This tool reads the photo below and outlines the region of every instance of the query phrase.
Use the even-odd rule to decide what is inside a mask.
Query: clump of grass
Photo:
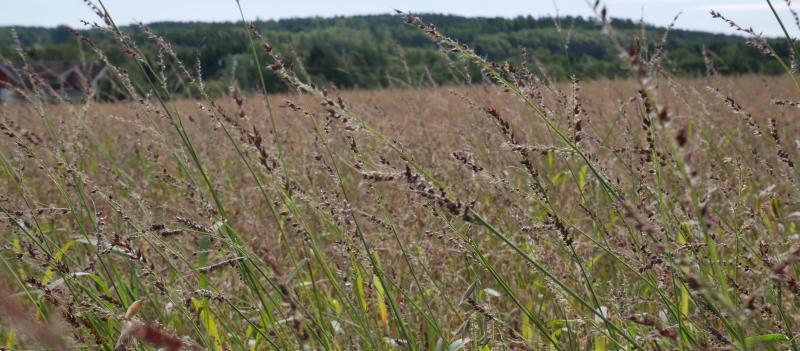
[[[108,66],[113,79],[130,97],[125,102],[71,104],[31,75],[31,85],[19,90],[29,103],[0,107],[0,160],[4,192],[0,196],[4,240],[0,252],[4,282],[0,343],[8,348],[141,348],[226,350],[295,349],[480,349],[797,349],[795,327],[800,317],[796,237],[798,217],[797,127],[787,121],[796,108],[795,72],[788,68],[786,78],[720,77],[710,56],[703,55],[709,75],[700,79],[675,79],[664,66],[668,33],[652,44],[616,33],[603,5],[593,4],[599,22],[632,74],[627,80],[553,82],[540,64],[492,63],[412,14],[400,13],[400,19],[427,33],[454,65],[477,65],[493,85],[376,91],[343,91],[302,81],[255,26],[247,25],[255,60],[261,51],[269,58],[257,66],[276,72],[294,92],[272,97],[258,92],[249,97],[232,82],[228,98],[214,99],[207,93],[199,64],[185,63],[157,33],[142,25],[149,42],[137,43],[119,29],[103,6],[89,2],[103,24],[92,24],[114,38],[147,80],[139,85],[80,32],[74,34]],[[792,68],[794,58],[782,59],[756,32],[725,21],[753,36],[758,48]],[[199,99],[176,100],[175,85]],[[146,44],[158,47],[155,58],[138,49]],[[48,324],[68,331],[55,335]],[[186,84],[167,82],[169,75]]]

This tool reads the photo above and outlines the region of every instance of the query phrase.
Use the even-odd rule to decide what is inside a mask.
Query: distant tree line
[[[301,76],[321,84],[334,84],[341,88],[362,88],[480,82],[482,78],[478,69],[444,54],[418,29],[404,24],[401,18],[390,14],[326,18],[303,18],[255,22],[259,29]],[[614,77],[626,75],[626,67],[596,21],[578,17],[546,18],[522,17],[512,18],[468,18],[459,16],[429,14],[420,17],[436,25],[442,32],[471,46],[480,54],[494,61],[535,62],[553,79]],[[223,92],[235,81],[242,89],[255,89],[260,82],[248,39],[249,31],[243,23],[159,22],[148,26],[171,42],[178,55],[191,65],[199,62],[208,88],[215,93]],[[674,29],[669,34],[665,66],[676,75],[699,75],[706,71],[703,49],[721,74],[765,73],[776,74],[783,72],[774,60],[764,60],[759,51],[748,47],[743,37]],[[68,28],[16,27],[23,49],[31,60],[75,60],[91,58],[91,51],[81,45]],[[652,53],[666,29],[627,20],[613,20],[614,28],[628,43],[635,36],[644,37],[645,49]],[[131,61],[117,47],[110,36],[97,30],[81,30],[82,34],[88,37],[104,50],[113,63],[125,66]],[[130,34],[153,59],[157,60],[158,50],[138,26],[126,26],[123,30]],[[17,59],[10,27],[0,27],[0,55],[13,61]],[[283,92],[287,87],[268,70],[263,70],[269,92]],[[106,82],[101,86],[102,96],[112,97],[116,94],[112,82]],[[785,42],[776,40],[773,44],[779,53],[788,51]],[[262,64],[270,63],[264,53],[259,53]]]

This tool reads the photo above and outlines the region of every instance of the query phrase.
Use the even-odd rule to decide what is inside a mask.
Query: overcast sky
[[[445,13],[472,16],[495,16],[512,17],[520,15],[542,16],[559,14],[564,15],[590,15],[590,9],[585,0],[356,0],[299,0],[293,1],[241,0],[247,19],[275,19],[295,17],[390,13],[394,8],[418,13],[425,12]],[[778,35],[781,30],[774,20],[765,0],[606,0],[610,16],[636,19],[643,18],[648,22],[661,25],[667,25],[678,12],[683,12],[676,27],[727,33],[732,32],[727,26],[709,16],[709,10],[714,9],[735,20],[744,26],[749,26],[768,35]],[[240,19],[234,0],[104,0],[105,4],[117,22],[124,24],[137,22],[172,21],[228,21]],[[94,20],[94,15],[81,0],[0,0],[0,25],[25,25],[54,26],[62,24],[81,29],[80,19]],[[783,0],[772,0],[794,35],[799,32]],[[800,0],[794,7],[800,11]]]

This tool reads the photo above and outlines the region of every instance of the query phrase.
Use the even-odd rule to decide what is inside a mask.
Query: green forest
[[[389,14],[325,18],[305,18],[259,21],[254,23],[285,59],[283,63],[294,68],[300,75],[319,84],[334,84],[340,89],[431,85],[479,82],[482,78],[478,70],[442,53],[421,31],[404,23],[401,17]],[[426,21],[435,24],[443,33],[473,47],[477,53],[493,61],[525,62],[552,79],[588,79],[623,76],[628,72],[597,21],[578,17],[544,18],[524,17],[510,18],[472,18],[450,15],[429,14],[420,16]],[[257,83],[258,70],[252,55],[247,26],[242,23],[162,22],[147,25],[170,43],[185,62],[198,63],[209,90],[216,93],[224,92],[235,80],[242,89],[254,89]],[[677,75],[698,75],[706,70],[706,60],[711,60],[720,74],[744,74],[749,73],[778,74],[784,71],[774,60],[764,60],[759,51],[749,47],[741,36],[672,29],[666,42],[666,67]],[[52,28],[26,27],[0,27],[0,55],[11,61],[19,61],[13,34],[15,30],[23,51],[32,60],[72,60],[91,59],[93,53],[82,45],[70,28],[62,27]],[[640,38],[648,52],[654,52],[667,29],[628,20],[615,19],[612,24],[624,39]],[[98,29],[79,30],[107,53],[112,63],[123,66],[131,60],[117,48],[112,37]],[[148,38],[140,26],[130,25],[123,28],[155,61],[158,57],[157,46]],[[268,70],[262,70],[270,92],[280,92],[287,88]],[[776,40],[772,44],[780,54],[787,50],[785,42]],[[114,94],[106,81],[103,94]],[[270,64],[265,54],[260,63]]]

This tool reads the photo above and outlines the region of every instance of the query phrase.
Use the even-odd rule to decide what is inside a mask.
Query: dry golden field
[[[156,34],[150,38],[170,59],[152,63],[106,16],[107,30],[147,75],[147,85],[134,85],[125,71],[111,65],[111,75],[129,95],[118,103],[66,103],[37,83],[20,92],[29,102],[0,106],[0,323],[0,346],[8,349],[197,350],[649,350],[798,349],[800,249],[797,224],[800,219],[797,121],[800,87],[795,75],[722,77],[712,73],[695,79],[673,78],[660,65],[660,51],[648,58],[635,46],[620,55],[631,68],[632,79],[553,83],[526,66],[490,63],[409,14],[404,20],[424,30],[447,52],[480,66],[491,84],[373,91],[329,91],[300,81],[254,30],[253,38],[277,63],[265,65],[282,77],[294,93],[280,96],[242,93],[233,85],[227,98],[208,97],[201,78],[186,67]],[[164,81],[167,68],[183,80],[197,100],[176,99]]]
[[[2,330],[7,346],[108,348],[126,333],[147,342],[145,326],[169,348],[170,342],[212,349],[318,349],[389,348],[450,349],[561,348],[728,348],[761,343],[783,349],[792,344],[799,311],[796,262],[798,176],[792,164],[797,155],[796,107],[775,105],[774,98],[795,98],[789,78],[748,76],[653,81],[665,116],[650,116],[634,81],[618,80],[536,86],[528,94],[606,180],[617,198],[604,189],[596,174],[520,100],[497,86],[449,87],[341,92],[343,112],[328,113],[311,94],[270,96],[277,134],[272,134],[264,97],[252,96],[206,101],[92,103],[84,105],[37,103],[1,107],[3,170],[2,184],[4,295],[17,294],[2,309],[15,321]],[[186,149],[165,111],[181,122],[192,151]],[[144,301],[134,318],[122,315],[139,298]]]

